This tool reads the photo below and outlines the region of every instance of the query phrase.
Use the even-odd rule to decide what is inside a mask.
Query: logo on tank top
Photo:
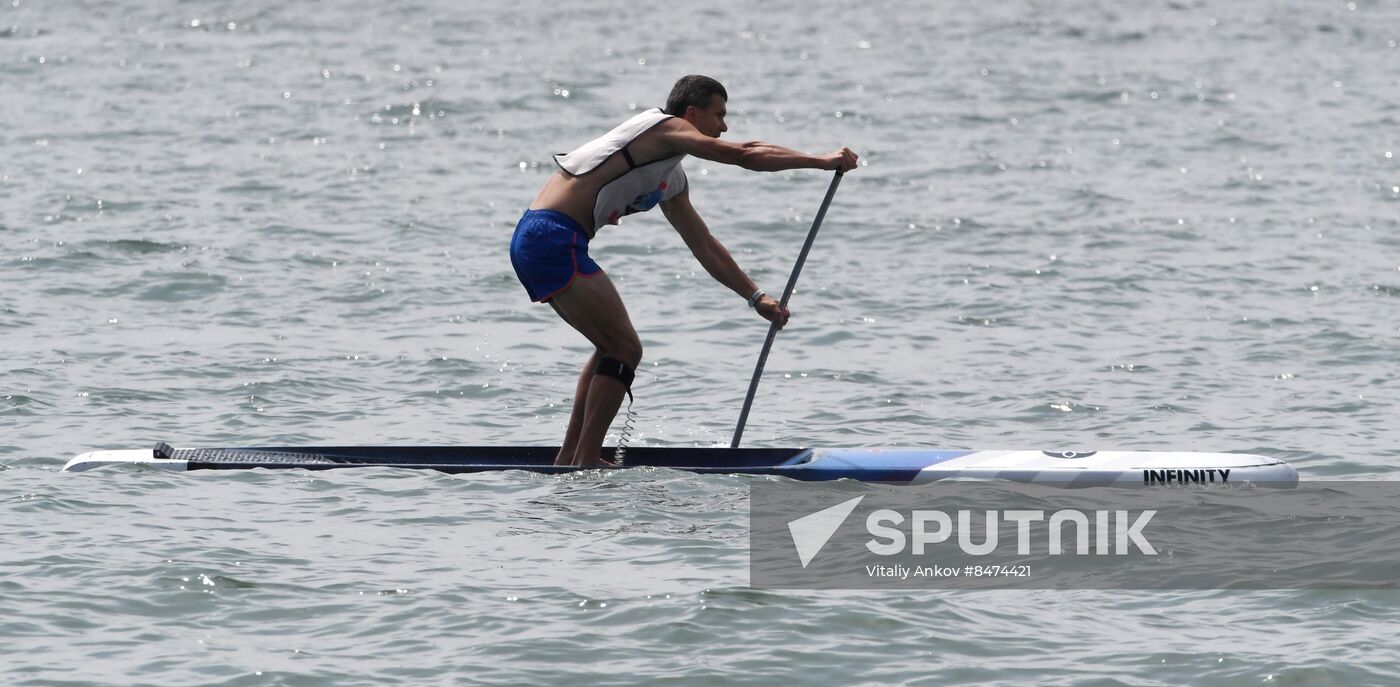
[[[656,190],[649,193],[639,195],[630,202],[627,208],[627,214],[649,210],[656,206],[662,199],[668,186],[666,182],[662,181]]]

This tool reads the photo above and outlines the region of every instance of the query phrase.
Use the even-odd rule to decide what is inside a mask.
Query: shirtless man
[[[605,434],[631,384],[642,355],[642,346],[617,290],[601,268],[588,256],[587,245],[602,225],[617,224],[622,216],[660,206],[665,216],[711,276],[747,300],[760,316],[782,327],[790,312],[761,290],[735,262],[725,247],[715,238],[689,201],[687,178],[680,163],[688,155],[756,171],[776,171],[800,168],[849,171],[856,167],[858,156],[847,147],[827,155],[809,155],[764,142],[725,143],[727,93],[721,84],[707,76],[690,75],[677,80],[664,108],[645,111],[571,153],[554,156],[560,168],[547,182],[518,223],[509,249],[514,269],[533,301],[549,303],[562,319],[588,339],[596,349],[579,375],[570,420],[555,464],[585,467],[617,467],[601,456]]]

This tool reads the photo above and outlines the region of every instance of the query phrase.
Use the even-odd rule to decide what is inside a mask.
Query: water
[[[985,592],[912,594],[768,592],[747,589],[747,479],[658,473],[558,479],[518,474],[460,477],[395,473],[175,475],[138,471],[59,475],[68,456],[96,447],[273,443],[555,443],[587,346],[516,284],[504,252],[513,222],[552,169],[551,157],[663,98],[678,75],[710,73],[729,87],[730,139],[762,139],[817,153],[851,145],[866,164],[845,179],[811,256],[746,430],[747,445],[1163,448],[1259,452],[1290,460],[1307,478],[1387,479],[1397,458],[1400,320],[1400,71],[1400,6],[1386,2],[999,3],[995,4],[720,2],[693,7],[539,3],[9,2],[0,7],[0,320],[5,372],[0,390],[0,632],[6,684],[293,685],[536,683],[777,683],[798,679],[877,684],[1391,684],[1397,680],[1394,594],[1362,592]],[[592,250],[617,283],[647,346],[638,384],[638,443],[701,446],[727,441],[766,325],[705,274],[657,212],[605,231]],[[769,292],[780,290],[829,177],[811,170],[764,175],[691,160],[692,199],[715,233]]]

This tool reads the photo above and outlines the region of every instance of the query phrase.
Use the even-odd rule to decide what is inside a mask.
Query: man
[[[602,458],[602,444],[642,357],[642,346],[618,292],[601,268],[588,255],[586,246],[603,224],[617,224],[622,216],[660,205],[665,216],[712,277],[748,300],[759,315],[781,327],[788,321],[789,311],[758,288],[709,230],[689,201],[687,179],[680,162],[687,155],[762,172],[802,168],[849,171],[856,167],[858,156],[847,147],[827,155],[810,155],[763,142],[725,143],[727,94],[722,85],[709,77],[693,75],[678,79],[663,110],[648,110],[572,152],[554,156],[560,168],[546,183],[516,227],[510,250],[513,267],[533,301],[549,303],[560,316],[596,347],[578,379],[571,417],[555,464],[585,467],[618,467]]]

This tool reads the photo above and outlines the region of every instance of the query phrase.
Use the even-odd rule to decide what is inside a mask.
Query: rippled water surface
[[[1291,461],[1307,479],[1389,479],[1400,456],[1400,140],[1400,6],[1392,2],[1216,1],[1117,3],[716,2],[697,5],[399,2],[266,3],[7,0],[0,8],[0,362],[0,674],[7,685],[309,685],[606,683],[1135,684],[1392,684],[1398,681],[1395,594],[1371,592],[779,592],[748,589],[747,478],[639,471],[564,479],[512,473],[468,477],[394,472],[174,474],[137,470],[58,474],[68,456],[95,448],[237,444],[550,444],[561,435],[586,342],[523,295],[505,253],[513,222],[553,169],[551,158],[663,98],[678,75],[708,73],[727,84],[732,140],[764,139],[816,153],[850,145],[865,165],[845,178],[806,268],[745,434],[748,445],[1185,449],[1264,453]],[[727,441],[767,325],[706,275],[657,212],[604,231],[591,250],[617,284],[647,347],[637,395],[637,444],[691,446]],[[830,177],[812,170],[764,175],[691,159],[692,199],[713,230],[767,291],[780,290]]]

